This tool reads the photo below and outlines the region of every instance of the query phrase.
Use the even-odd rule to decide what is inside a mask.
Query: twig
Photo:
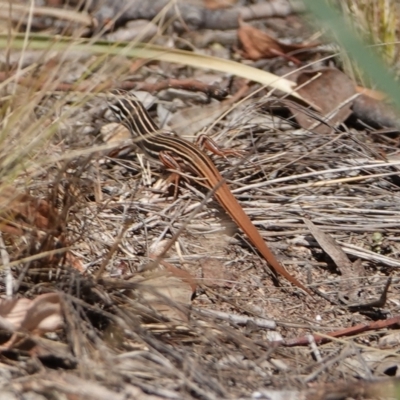
[[[251,185],[246,185],[246,187],[241,187],[231,191],[235,194],[255,188],[260,188],[260,187],[273,185],[279,183],[306,178],[314,176],[320,176],[326,174],[333,174],[342,172],[346,172],[363,169],[363,170],[368,169],[381,168],[385,167],[398,166],[400,165],[400,161],[394,161],[392,162],[383,163],[381,162],[376,162],[369,164],[365,164],[354,166],[347,166],[343,167],[324,170],[315,171],[307,173],[301,174],[292,175],[274,179],[261,181],[262,182]],[[304,186],[292,185],[295,187],[302,187]],[[309,186],[316,183],[307,184],[305,184]],[[368,178],[373,176],[369,175]]]
[[[180,89],[205,93],[208,97],[220,100],[224,99],[228,95],[228,91],[216,84],[207,84],[194,79],[167,79],[162,81],[154,83],[129,81],[117,82],[110,80],[102,82],[101,85],[93,86],[93,82],[68,83],[60,82],[53,86],[51,90],[66,92],[80,92],[85,93],[89,90],[94,93],[105,90],[117,89],[130,90],[134,89],[146,91],[154,93],[169,88]],[[40,85],[37,80],[30,77],[26,77],[15,75],[15,81],[22,85],[30,87],[36,87],[39,91],[43,85],[48,85],[47,81]],[[10,74],[4,72],[0,72],[0,82],[10,78]]]
[[[222,312],[221,311],[201,309],[197,308],[193,308],[193,311],[195,311],[202,315],[215,318],[224,320],[239,325],[245,325],[249,322],[252,322],[259,327],[265,329],[276,329],[276,322],[272,320],[269,320],[261,318],[255,318],[242,315],[235,314]]]
[[[347,243],[337,242],[341,245],[344,252],[363,259],[376,262],[378,263],[382,263],[391,267],[400,267],[400,261],[396,261],[395,259],[391,258],[357,246]]]
[[[125,221],[125,222],[118,235],[107,254],[104,258],[102,263],[99,269],[96,274],[96,281],[98,281],[101,277],[106,267],[112,256],[118,248],[126,231],[129,227],[130,221]]]
[[[314,339],[314,336],[310,334],[307,334],[309,335],[305,335],[308,337],[310,346],[313,353],[317,362],[321,362],[322,360],[321,354],[318,348]]]
[[[325,335],[315,334],[313,336],[316,343],[320,344],[325,343],[330,341],[330,337],[333,338],[338,338],[344,336],[352,336],[364,332],[386,328],[400,323],[400,315],[396,316],[386,320],[381,320],[367,324],[361,324],[351,327],[342,329],[329,333]],[[286,347],[301,346],[305,346],[309,344],[309,335],[307,335],[302,337],[289,340],[285,340],[280,343]]]
[[[8,298],[12,298],[13,294],[13,278],[10,263],[10,258],[8,253],[6,249],[5,243],[4,243],[1,231],[0,232],[0,252],[2,260],[3,265],[5,270],[5,275],[6,297]]]

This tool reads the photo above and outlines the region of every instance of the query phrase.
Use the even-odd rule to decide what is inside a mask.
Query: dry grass
[[[272,248],[290,272],[326,296],[310,299],[282,280],[276,287],[264,260],[252,249],[215,202],[209,200],[195,217],[188,217],[206,194],[199,186],[183,182],[176,201],[157,186],[167,177],[158,165],[140,165],[132,149],[125,157],[110,157],[110,149],[119,145],[105,142],[101,129],[113,119],[97,86],[112,76],[152,80],[161,74],[191,76],[192,69],[149,62],[132,72],[132,63],[124,57],[99,57],[70,51],[55,56],[34,51],[22,53],[25,60],[35,60],[19,65],[25,76],[36,80],[37,87],[10,80],[0,86],[1,123],[0,152],[3,225],[20,231],[5,231],[2,235],[6,252],[1,252],[5,276],[12,274],[15,295],[30,297],[55,291],[61,294],[65,328],[42,337],[25,332],[17,345],[0,353],[0,380],[3,392],[14,398],[31,393],[50,399],[64,393],[69,398],[117,399],[130,398],[254,398],[259,392],[272,396],[276,390],[302,391],[307,398],[376,398],[378,392],[395,395],[396,381],[381,386],[367,382],[374,377],[384,378],[393,375],[392,361],[398,366],[398,344],[383,350],[379,342],[383,331],[365,332],[319,345],[288,347],[278,344],[279,338],[294,339],[311,332],[322,334],[398,314],[400,229],[398,138],[348,127],[325,137],[296,129],[282,116],[268,113],[274,99],[263,91],[236,106],[208,132],[219,144],[247,151],[245,159],[214,159],[219,170],[227,173],[232,190]],[[141,294],[148,281],[132,281],[149,261],[149,255],[164,245],[185,224],[185,228],[165,260],[191,273],[199,281],[198,296],[193,302],[189,322],[170,320],[149,305]],[[393,279],[384,309],[354,311],[337,300],[343,282],[335,265],[315,241],[302,219],[308,218],[339,242],[352,261],[362,260],[362,275],[351,278],[356,297],[349,300],[366,303],[379,296],[390,274]],[[204,103],[205,97],[181,91],[159,92],[160,104],[174,112]],[[60,82],[74,81],[78,75],[88,90],[64,93],[57,89]],[[46,203],[45,211],[39,212],[38,198]],[[354,385],[355,377],[367,378],[365,383]],[[152,186],[143,185],[144,169]],[[1,332],[2,343],[9,339],[10,333]],[[7,286],[2,283],[0,289],[4,294]],[[20,193],[31,195],[21,200]],[[85,274],[76,269],[83,266]]]
[[[373,46],[382,58],[387,66],[394,70],[395,74],[398,75],[398,66],[399,54],[397,45],[399,38],[398,34],[399,30],[398,10],[398,3],[393,0],[376,0],[372,1],[358,0],[350,0],[338,3],[346,19],[365,42]],[[347,74],[355,81],[366,87],[374,87],[374,82],[370,82],[365,75],[361,66],[357,66],[351,56],[342,50],[340,56],[343,63],[343,67]]]

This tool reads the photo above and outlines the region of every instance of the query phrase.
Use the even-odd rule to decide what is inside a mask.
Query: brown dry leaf
[[[115,122],[104,125],[101,129],[101,135],[104,143],[115,145],[116,147],[112,149],[108,152],[108,157],[120,157],[125,155],[132,151],[134,145],[132,140],[132,136],[127,128],[121,124]]]
[[[319,108],[319,113],[303,111],[297,106],[289,106],[289,108],[302,128],[311,130],[316,133],[325,134],[331,132],[332,128],[345,121],[351,114],[351,108],[353,101],[348,101],[356,94],[356,90],[354,82],[342,72],[334,68],[325,68],[315,71],[304,71],[297,76],[298,93],[312,104],[316,104]]]
[[[127,128],[123,125],[119,123],[112,122],[102,126],[100,131],[102,138],[105,143],[116,143],[118,144],[130,141],[132,141],[132,136]]]
[[[214,102],[205,106],[187,108],[176,112],[169,121],[170,126],[174,132],[183,137],[188,136],[190,137],[216,121],[224,113],[232,107],[238,101],[245,96],[249,88],[247,80],[240,80],[238,88],[235,94],[229,98],[219,103]]]
[[[36,198],[27,194],[22,193],[11,187],[2,187],[0,195],[0,231],[15,236],[20,236],[34,228],[41,230],[42,235],[44,230],[53,228],[56,217],[56,212],[53,206],[47,200]],[[84,272],[84,267],[80,259],[67,252],[65,260],[65,266],[69,265],[80,272]],[[66,246],[65,240],[59,238],[54,240],[53,244],[54,248],[47,248],[50,250]]]
[[[130,279],[131,282],[136,282],[140,283],[138,291],[142,298],[155,310],[172,321],[186,322],[189,320],[191,301],[193,293],[193,289],[186,277],[185,271],[183,271],[171,266],[174,269],[165,271],[151,271],[136,276]],[[176,273],[175,269],[181,272]],[[184,277],[181,276],[183,272]]]
[[[0,199],[0,230],[4,232],[16,235],[23,235],[23,227],[31,228],[36,227],[40,229],[44,229],[48,228],[50,219],[53,215],[53,209],[45,199],[38,199],[26,194],[20,193],[11,187],[1,188]]]
[[[56,293],[48,293],[38,296],[32,300],[27,298],[13,299],[0,299],[0,325],[6,329],[11,331],[22,330],[41,333],[54,331],[63,327],[63,320],[59,295]]]
[[[187,271],[177,268],[161,259],[159,264],[150,263],[145,271],[131,278],[130,281],[140,283],[137,290],[131,294],[135,295],[137,293],[155,310],[172,321],[186,322],[189,320],[191,301],[196,290],[197,286],[195,279]],[[151,246],[151,258],[155,259],[163,254],[165,247],[169,245],[169,240],[165,240]],[[160,264],[166,269],[160,269]]]
[[[171,129],[179,135],[192,136],[204,128],[212,123],[217,119],[231,107],[231,105],[224,102],[217,104],[213,103],[205,106],[196,106],[178,111],[173,115],[169,122]]]
[[[197,285],[195,280],[191,274],[185,270],[180,269],[167,262],[163,260],[159,260],[160,264],[167,270],[169,274],[176,277],[180,279],[188,285],[189,285],[192,291],[192,297],[196,291]],[[165,249],[170,243],[170,239],[166,239],[159,242],[153,244],[150,248],[151,252],[150,257],[155,260],[162,255]],[[148,268],[147,271],[151,271]]]
[[[290,60],[296,64],[300,63],[299,59],[291,56],[288,53],[296,51],[309,49],[318,45],[314,44],[305,45],[301,44],[295,45],[290,45],[282,43],[270,36],[264,32],[245,23],[241,20],[239,20],[239,28],[237,34],[243,48],[242,55],[244,57],[255,61],[264,58],[273,58],[278,56],[282,56]]]
[[[232,6],[236,4],[238,0],[204,0],[204,7],[209,9],[213,10],[231,7]]]
[[[197,287],[197,283],[196,281],[190,273],[184,270],[178,268],[164,261],[161,261],[161,263],[168,272],[173,276],[180,279],[181,280],[191,288],[191,297],[195,294]]]

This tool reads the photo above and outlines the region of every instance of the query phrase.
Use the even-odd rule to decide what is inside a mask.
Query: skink
[[[276,273],[280,274],[290,282],[311,295],[311,291],[283,268],[266,244],[261,235],[230,190],[220,173],[210,158],[199,148],[187,141],[175,136],[169,131],[161,130],[152,119],[142,104],[132,93],[120,91],[113,91],[109,106],[117,118],[130,132],[136,140],[135,142],[148,157],[161,161],[165,166],[179,170],[187,170],[201,178],[199,183],[211,190],[215,190],[214,196],[234,221],[245,233],[252,243],[258,250]]]

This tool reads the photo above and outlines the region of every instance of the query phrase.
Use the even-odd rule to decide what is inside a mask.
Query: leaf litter
[[[133,86],[137,81],[156,97],[149,113],[161,123],[160,104],[174,116],[191,108],[208,109],[184,96],[186,90],[215,94],[215,84],[199,84],[207,73],[171,64],[144,63],[133,77],[121,57],[102,64],[89,57],[65,58],[48,65],[39,59],[35,74],[45,76],[52,70],[54,80],[37,86],[40,96],[30,92],[22,82],[15,88],[18,98],[30,99],[31,106],[24,114],[24,103],[7,103],[14,88],[3,86],[2,104],[21,117],[20,125],[28,130],[34,120],[43,132],[57,120],[54,135],[12,180],[13,196],[9,196],[9,179],[1,192],[14,201],[1,201],[4,278],[0,307],[2,317],[0,375],[2,390],[15,398],[31,392],[49,398],[58,392],[74,398],[254,398],[271,397],[323,399],[335,395],[366,398],[394,392],[398,363],[398,339],[395,334],[399,321],[398,235],[399,229],[397,134],[379,135],[346,119],[350,108],[337,120],[326,119],[326,113],[336,113],[352,94],[338,89],[343,98],[333,99],[322,78],[309,99],[317,106],[314,110],[285,100],[254,84],[240,94],[230,112],[209,119],[208,134],[223,146],[245,151],[243,158],[212,158],[225,175],[236,197],[279,259],[291,273],[317,291],[313,300],[282,280],[277,285],[264,262],[219,207],[200,186],[182,178],[177,199],[165,187],[166,171],[154,164],[136,157],[134,146],[123,132],[108,136],[116,126],[102,94],[62,93],[63,86],[77,79],[64,73],[69,70],[80,74],[86,90],[113,76]],[[355,289],[364,308],[352,309],[341,294],[343,288]],[[221,75],[221,94],[228,86],[233,97],[244,83]],[[154,76],[185,76],[184,82],[170,80],[155,88]],[[293,120],[293,114],[303,111],[312,125]],[[195,131],[181,129],[180,135],[193,142]],[[166,249],[166,256],[159,265],[153,261]],[[327,129],[320,133],[313,124],[322,122]],[[333,106],[324,108],[319,100],[325,97]],[[383,388],[373,380],[386,378]],[[0,160],[6,160],[5,145]],[[54,90],[42,91],[50,83]],[[2,129],[9,128],[3,119]]]

